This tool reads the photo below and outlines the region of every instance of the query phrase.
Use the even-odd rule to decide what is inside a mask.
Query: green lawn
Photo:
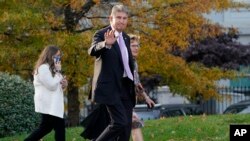
[[[245,114],[243,115],[221,115],[207,116],[203,115],[201,116],[191,116],[185,117],[169,118],[157,120],[146,121],[143,129],[144,139],[146,141],[229,141],[229,124],[250,124],[250,114]],[[66,132],[67,132],[66,137],[67,135],[67,141],[84,141],[84,139],[78,135],[84,130],[80,127],[75,128],[68,128]],[[23,134],[21,135],[17,135],[12,137],[4,138],[0,138],[0,141],[22,141],[27,134]],[[44,138],[44,141],[53,141],[53,132]]]

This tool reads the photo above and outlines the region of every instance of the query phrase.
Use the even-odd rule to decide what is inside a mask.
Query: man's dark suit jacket
[[[94,75],[92,85],[92,101],[102,104],[107,104],[111,105],[114,104],[120,100],[122,81],[124,70],[121,53],[119,47],[117,40],[112,46],[110,49],[106,47],[105,48],[104,34],[108,29],[112,30],[111,26],[102,29],[96,32],[92,41],[92,44],[88,51],[91,56],[95,56],[96,58],[95,62]],[[125,33],[123,32],[122,34],[128,51],[129,59],[129,65],[132,73],[133,73],[134,67],[133,63],[134,64],[130,47],[130,40],[129,36]],[[134,86],[133,84],[130,90],[130,97],[132,101],[132,102],[135,106],[135,95]]]

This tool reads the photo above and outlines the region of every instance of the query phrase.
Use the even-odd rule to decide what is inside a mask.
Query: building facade
[[[229,10],[218,13],[219,12],[214,12],[214,11],[209,14],[206,14],[205,17],[212,21],[212,22],[217,23],[225,27],[233,27],[238,29],[239,33],[239,39],[236,41],[238,42],[242,43],[240,44],[249,45],[250,43],[250,8],[242,8],[240,9],[229,9]],[[250,0],[233,0],[236,2],[240,2],[250,6]]]

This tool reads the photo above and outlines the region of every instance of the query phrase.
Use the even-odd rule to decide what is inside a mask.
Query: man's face
[[[128,19],[128,15],[124,12],[118,12],[114,13],[114,15],[112,15],[109,17],[110,21],[111,24],[113,28],[119,32],[121,32],[127,27]]]
[[[132,55],[135,59],[138,55],[139,51],[139,43],[136,41],[131,41],[130,47],[131,49]]]

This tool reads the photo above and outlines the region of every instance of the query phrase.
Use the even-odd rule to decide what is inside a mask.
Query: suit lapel
[[[117,53],[119,57],[120,63],[124,64],[123,63],[121,53],[119,45],[117,41],[114,43],[114,48]]]
[[[127,38],[125,35],[126,34],[122,34],[125,36],[123,38],[125,42],[127,48],[130,46]]]

